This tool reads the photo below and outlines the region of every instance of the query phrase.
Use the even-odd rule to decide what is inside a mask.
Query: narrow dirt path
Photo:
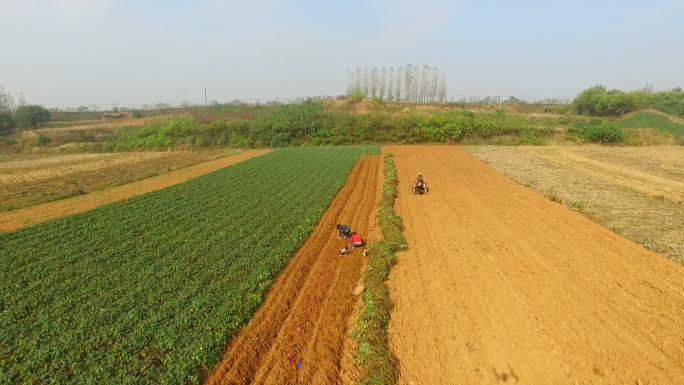
[[[582,216],[527,189],[452,146],[402,146],[383,149],[394,154],[400,183],[397,208],[404,221],[409,250],[400,254],[388,282],[394,307],[390,325],[391,345],[400,362],[399,384],[486,384],[513,383],[540,384],[684,384],[684,267],[622,238]],[[428,196],[414,196],[410,191],[410,181],[419,171],[424,173],[431,189]]]
[[[346,244],[336,238],[335,224],[341,222],[346,223],[363,235],[368,233],[375,224],[372,214],[376,206],[379,158],[375,155],[360,158],[344,186],[322,218],[311,235],[297,252],[274,284],[261,307],[246,327],[234,338],[221,361],[207,380],[206,384],[335,384],[339,382],[340,366],[344,349],[349,317],[356,301],[354,290],[359,280],[363,263],[360,249],[344,257],[338,257],[337,252]]]
[[[226,157],[205,162],[179,169],[153,177],[104,190],[98,191],[75,197],[46,203],[0,214],[0,231],[10,231],[52,219],[74,214],[94,209],[102,205],[123,200],[133,196],[162,189],[243,161],[268,153],[270,149],[263,150],[250,150]]]

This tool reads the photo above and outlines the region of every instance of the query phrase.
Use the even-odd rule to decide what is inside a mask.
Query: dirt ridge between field
[[[376,205],[379,156],[367,156],[361,158],[352,171],[347,181],[317,225],[314,231],[292,258],[289,264],[273,285],[260,308],[249,323],[235,337],[227,349],[222,360],[207,379],[205,384],[335,384],[340,382],[340,369],[347,335],[348,321],[357,298],[353,292],[359,280],[363,263],[363,257],[360,249],[344,257],[338,257],[337,252],[346,243],[337,239],[335,232],[335,223],[345,222],[364,236],[375,225],[372,213]]]
[[[615,234],[579,214],[524,187],[453,146],[388,146],[382,151],[393,153],[399,176],[399,194],[396,205],[410,249],[398,254],[398,261],[390,274],[389,287],[394,307],[389,327],[391,347],[400,361],[398,384],[490,384],[513,383],[542,384],[682,384],[684,378],[684,267]],[[416,197],[410,191],[410,181],[419,172],[423,172],[430,186],[430,195]]]
[[[61,200],[49,202],[0,214],[0,231],[11,231],[48,220],[92,210],[102,205],[117,202],[137,195],[162,189],[249,159],[266,154],[273,150],[267,149],[249,150],[225,157],[196,164],[145,179],[111,188]]]

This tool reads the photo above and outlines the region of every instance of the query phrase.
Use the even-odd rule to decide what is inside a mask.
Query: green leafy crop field
[[[28,383],[121,384],[161,383],[197,383],[219,358],[227,341],[249,319],[260,303],[265,292],[328,206],[359,156],[368,153],[378,154],[378,148],[358,146],[283,149],[192,180],[188,182],[88,212],[0,235],[0,384]]]

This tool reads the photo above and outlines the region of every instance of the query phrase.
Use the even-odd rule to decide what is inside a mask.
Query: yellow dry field
[[[143,152],[139,153],[108,153],[82,154],[40,157],[36,159],[12,161],[0,163],[0,182],[4,185],[16,183],[31,183],[68,176],[73,174],[97,171],[121,165],[134,165],[162,158],[172,157],[179,154],[170,152]]]
[[[22,133],[30,135],[45,134],[55,132],[72,131],[89,130],[110,129],[114,129],[124,127],[139,127],[153,120],[153,118],[141,118],[137,119],[111,120],[96,121],[74,122],[74,124],[61,127],[51,127],[25,131]]]
[[[79,212],[134,195],[166,187],[264,153],[269,150],[221,150],[197,152],[167,152],[87,154],[52,156],[18,155],[0,157],[0,212],[0,231],[7,231],[52,218]],[[72,199],[61,199],[73,196],[79,196]]]
[[[531,188],[586,215],[614,231],[655,251],[662,253],[684,264],[684,146],[626,147],[579,146],[517,147],[491,146],[470,146],[463,149],[522,184]]]
[[[157,175],[198,163],[235,154],[240,150],[229,150],[215,151],[153,152],[111,153],[96,153],[61,155],[49,154],[4,154],[0,159],[0,212],[14,210],[47,202],[85,194]]]

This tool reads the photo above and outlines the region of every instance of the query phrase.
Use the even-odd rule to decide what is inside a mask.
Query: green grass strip
[[[684,125],[673,121],[668,116],[648,111],[641,111],[628,118],[622,120],[617,124],[621,127],[626,128],[651,128],[660,130],[671,134],[676,137],[684,136]]]
[[[391,306],[388,287],[385,283],[391,268],[395,261],[395,252],[406,249],[406,242],[402,233],[403,228],[401,218],[394,212],[394,202],[397,195],[397,175],[392,156],[388,154],[385,158],[384,184],[379,209],[379,221],[382,233],[383,239],[370,245],[366,270],[363,279],[365,289],[363,296],[364,305],[357,318],[357,328],[352,336],[358,343],[355,359],[362,373],[357,384],[368,385],[381,385],[394,384],[396,380],[396,369],[395,360],[390,351],[387,329],[390,317]]]

